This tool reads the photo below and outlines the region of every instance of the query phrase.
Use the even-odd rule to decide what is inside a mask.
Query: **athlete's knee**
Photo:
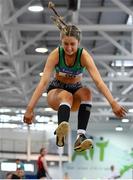
[[[81,100],[92,100],[92,93],[90,89],[88,88],[83,88],[83,90],[81,94]]]
[[[73,97],[72,93],[69,92],[65,90],[64,90],[58,94],[58,96],[60,103],[62,102],[66,102],[70,103],[71,106],[73,101]]]
[[[90,89],[89,88],[85,88],[85,92],[87,96],[92,96],[92,93]]]

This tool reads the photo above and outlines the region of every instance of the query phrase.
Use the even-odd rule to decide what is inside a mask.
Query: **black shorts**
[[[38,171],[37,174],[37,179],[39,179],[45,177],[46,177],[46,171],[44,170],[40,171]]]
[[[81,83],[82,82],[78,82],[74,84],[67,84],[63,83],[56,79],[54,79],[51,81],[50,82],[47,89],[47,94],[50,90],[55,89],[62,89],[67,91],[73,94],[79,89],[83,87]]]

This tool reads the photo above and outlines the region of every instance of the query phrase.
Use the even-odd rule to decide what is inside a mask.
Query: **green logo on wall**
[[[74,161],[77,156],[82,156],[87,160],[91,159],[92,161],[94,156],[95,150],[95,148],[91,148],[89,151],[89,156],[87,155],[87,151],[79,152],[77,152],[75,151],[72,156],[72,161]],[[102,141],[104,140],[101,141],[96,143],[96,145],[99,149],[99,159],[100,161],[104,161],[105,149],[107,148],[109,141]]]
[[[74,151],[72,157],[72,161],[75,161],[76,157],[81,156],[86,160],[93,160],[95,152],[95,148],[91,148],[91,149],[88,150],[90,151],[86,151],[78,152]],[[109,141],[105,141],[101,140],[103,141],[98,142],[95,144],[96,146],[99,150],[99,159],[100,161],[104,161],[106,148],[108,147],[109,143]],[[133,169],[133,164],[129,164],[122,166],[120,169],[120,176],[124,176],[122,175],[131,169]],[[133,149],[131,149],[131,153],[128,154],[133,158]]]

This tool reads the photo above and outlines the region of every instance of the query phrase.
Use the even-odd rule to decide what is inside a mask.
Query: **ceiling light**
[[[133,113],[133,109],[129,109],[129,112]]]
[[[41,76],[43,76],[43,72],[42,72],[38,74]]]
[[[118,126],[114,129],[117,131],[123,131],[123,128],[120,126]]]
[[[127,18],[127,23],[125,24],[129,25],[132,25],[133,23],[132,15],[129,15],[128,20]]]
[[[34,6],[30,6],[29,5],[28,10],[34,12],[39,12],[43,11],[44,8],[42,6],[38,5],[32,5]]]
[[[122,67],[120,66],[128,67],[132,67],[133,65],[133,61],[131,60],[116,60],[114,63],[113,61],[111,65],[117,67]]]
[[[36,48],[35,51],[40,53],[44,53],[48,52],[48,49],[45,47],[39,47],[41,48]]]
[[[42,95],[43,97],[47,97],[47,93],[43,93]]]
[[[129,122],[129,119],[122,119],[122,122],[125,123]]]
[[[54,122],[50,119],[48,123],[50,125],[54,124]]]
[[[115,73],[119,76],[123,76],[121,75],[127,76],[129,74],[126,72],[117,72]]]
[[[0,128],[12,128],[12,129],[20,127],[16,124],[12,123],[13,124],[9,123],[0,123]]]
[[[44,108],[44,110],[50,112],[54,112],[54,110],[53,109],[48,107],[49,108]]]
[[[45,116],[36,116],[37,123],[38,122],[42,123],[40,122],[44,123],[48,123],[50,119],[51,118],[47,116],[43,117]]]
[[[11,109],[5,108],[1,108],[0,111],[2,113],[6,113],[11,112]]]
[[[8,162],[2,162],[1,165],[1,170],[4,171],[15,171],[16,169],[16,163]]]
[[[54,166],[56,164],[54,163],[56,162],[53,161],[49,162],[50,167],[51,166]]]

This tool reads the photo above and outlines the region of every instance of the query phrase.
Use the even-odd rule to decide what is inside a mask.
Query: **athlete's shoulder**
[[[92,55],[91,54],[88,50],[84,49],[83,48],[82,55],[83,60],[84,58],[86,59],[90,58],[89,59],[91,58],[92,60]]]
[[[58,47],[54,49],[50,52],[49,56],[52,55],[58,55]]]
[[[59,57],[58,48],[56,48],[50,52],[47,59],[49,61],[53,61],[54,59],[54,61],[58,60]]]
[[[81,59],[81,63],[84,67],[85,66],[93,60],[91,54],[87,51],[89,50],[83,49]]]
[[[90,55],[89,51],[84,48],[83,47],[82,54],[85,55]]]

